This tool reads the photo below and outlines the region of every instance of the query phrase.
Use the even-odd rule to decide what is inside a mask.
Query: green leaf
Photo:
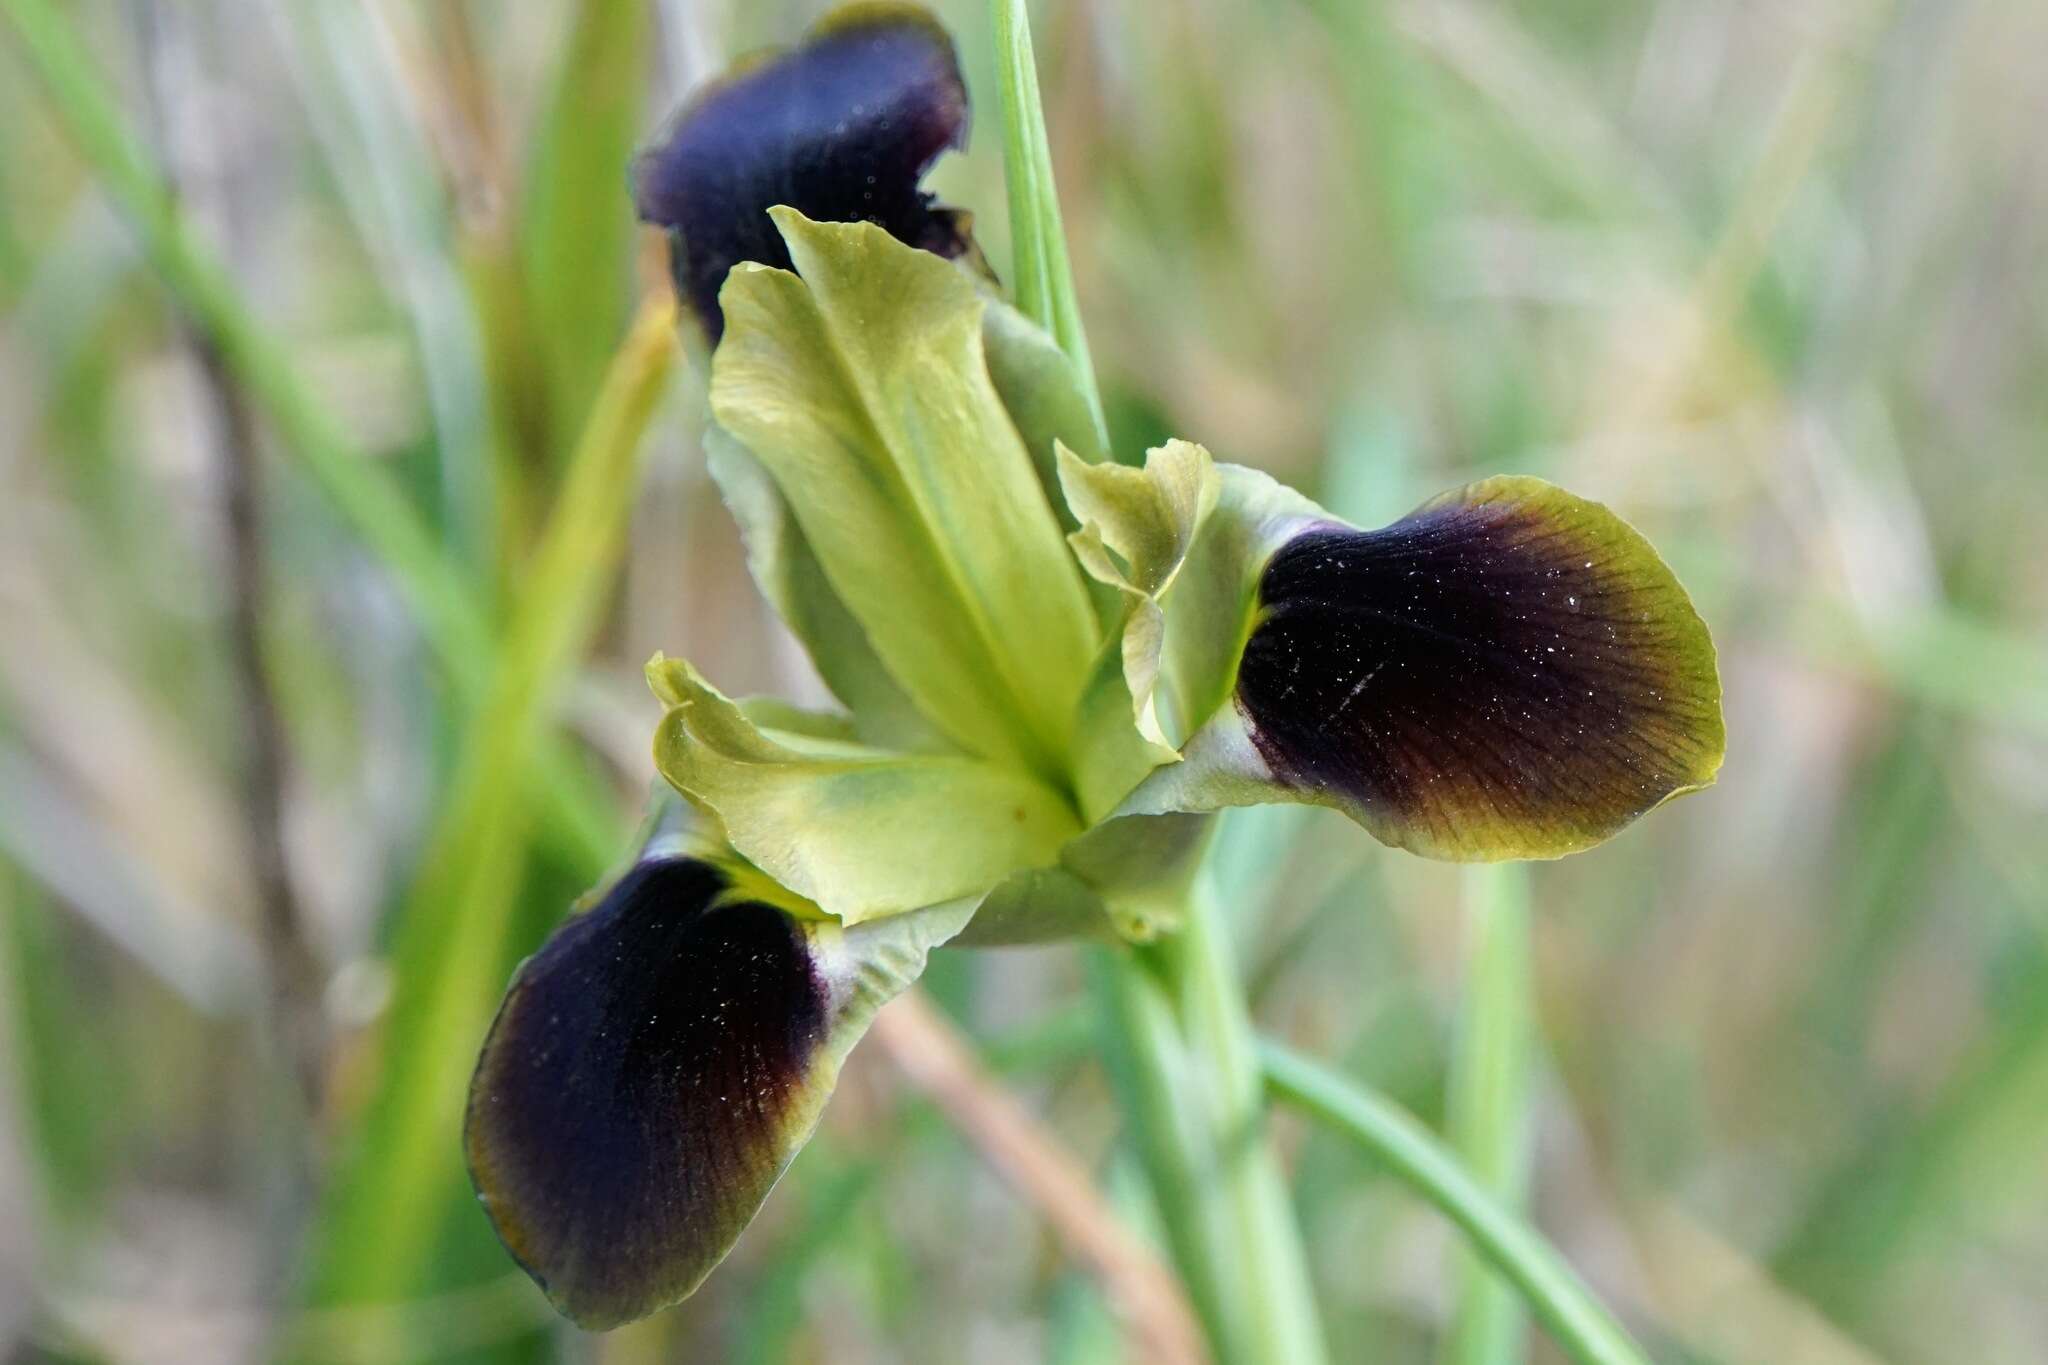
[[[1476,866],[1465,871],[1466,977],[1448,1083],[1446,1129],[1470,1172],[1511,1212],[1520,1213],[1526,1202],[1534,1142],[1530,1105],[1534,1031],[1528,871],[1518,863]],[[1455,1309],[1439,1358],[1446,1365],[1516,1365],[1527,1358],[1523,1309],[1507,1285],[1478,1257],[1465,1251],[1457,1257]]]
[[[711,402],[717,420],[769,470],[833,587],[894,679],[948,737],[972,752],[1058,777],[1065,767],[1075,707],[1098,643],[1094,611],[1027,454],[989,377],[982,344],[983,303],[962,271],[867,224],[817,224],[783,208],[775,213],[801,277],[752,264],[734,268],[721,298],[728,329],[713,359]]]
[[[448,532],[474,573],[484,575],[496,564],[495,461],[482,339],[452,251],[453,216],[423,129],[407,109],[406,72],[391,57],[375,12],[366,7],[294,0],[279,7],[294,54],[288,68],[305,86],[305,106],[340,192],[339,198],[367,247],[378,257],[392,297],[409,321],[427,408],[433,422],[437,475]],[[615,336],[615,329],[596,339],[593,359],[600,365]]]
[[[601,619],[608,577],[620,554],[647,424],[664,390],[676,350],[673,311],[649,308],[617,355],[525,579],[486,701],[466,729],[453,776],[403,912],[394,949],[395,994],[376,1057],[378,1089],[326,1192],[310,1278],[311,1295],[322,1304],[394,1299],[413,1292],[430,1264],[439,1223],[420,1210],[439,1207],[461,1185],[455,1155],[460,1089],[507,968],[523,948],[511,919],[539,806],[530,773],[537,764],[553,711]]]
[[[1071,274],[1035,66],[1026,0],[992,0],[1004,141],[1004,157],[1013,242],[1013,295],[1020,312],[1047,330],[1071,360],[1082,383],[1097,438],[1090,444],[1107,449],[1106,425]]]
[[[968,895],[979,896],[1021,869],[1053,867],[1064,844],[1081,830],[1074,812],[1056,790],[1016,769],[960,753],[899,753],[835,737],[815,725],[803,731],[764,728],[681,661],[657,657],[649,666],[650,683],[669,708],[656,736],[656,766],[675,787],[717,820],[732,847],[783,885],[848,925]]]
[[[464,705],[481,707],[493,682],[494,641],[488,614],[474,589],[389,470],[357,447],[339,418],[318,402],[283,342],[266,328],[216,253],[207,247],[154,166],[64,11],[43,0],[0,0],[0,10],[13,25],[25,56],[48,90],[54,111],[132,227],[154,270],[199,330],[218,348],[237,383],[276,428],[281,447],[391,578]],[[614,837],[610,802],[564,745],[550,736],[529,776],[550,813],[542,834],[577,859],[600,865]]]
[[[635,226],[623,206],[621,183],[639,133],[652,37],[652,7],[613,0],[582,0],[575,8],[527,167],[518,242],[521,271],[532,322],[529,335],[545,363],[547,428],[564,455],[567,436],[578,428],[597,388],[610,347],[627,315]]]
[[[1393,1103],[1319,1063],[1267,1041],[1261,1045],[1261,1061],[1269,1090],[1349,1139],[1457,1225],[1479,1253],[1519,1290],[1552,1337],[1578,1365],[1649,1365],[1648,1357],[1590,1292],[1559,1253],[1530,1226],[1513,1215],[1461,1167],[1455,1155],[1417,1121]]]

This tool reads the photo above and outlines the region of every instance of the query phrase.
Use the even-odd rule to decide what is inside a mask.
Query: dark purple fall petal
[[[715,344],[723,330],[718,293],[732,265],[746,260],[789,269],[791,259],[766,210],[786,204],[815,221],[875,223],[903,242],[952,258],[968,248],[964,216],[939,207],[917,186],[926,169],[947,149],[965,145],[968,99],[950,38],[931,16],[912,5],[853,5],[823,20],[798,47],[749,65],[694,96],[674,118],[660,141],[637,157],[634,169],[636,207],[642,220],[670,229],[675,283]]]
[[[720,902],[729,880],[709,862],[672,856],[639,863],[592,910],[569,921],[519,972],[486,1041],[469,1096],[465,1143],[472,1178],[500,1239],[568,1317],[593,1330],[636,1318],[688,1294],[711,1270],[765,1197],[822,1100],[805,1083],[827,1030],[827,997],[800,929],[784,912],[758,902]]]
[[[1259,618],[1242,658],[1235,695],[1257,749],[1280,781],[1352,810],[1384,841],[1428,855],[1460,859],[1553,857],[1595,844],[1671,795],[1711,782],[1724,742],[1712,642],[1682,588],[1640,535],[1604,508],[1536,479],[1502,477],[1458,491],[1377,532],[1312,527],[1278,550],[1259,582]]]

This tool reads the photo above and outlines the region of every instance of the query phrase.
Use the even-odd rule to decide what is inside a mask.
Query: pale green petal
[[[1109,459],[1094,421],[1087,394],[1070,358],[1049,334],[1005,302],[988,299],[982,335],[991,378],[1034,463],[1047,496],[1057,508],[1062,503],[1054,452],[1056,445],[1064,445],[1092,464]]]
[[[1229,463],[1217,463],[1218,491],[1214,511],[1206,518],[1164,604],[1167,622],[1154,703],[1169,741],[1180,746],[1228,700],[1245,640],[1251,628],[1259,573],[1275,550],[1303,528],[1330,520],[1329,515],[1310,500],[1262,472]]]
[[[1062,444],[1058,449],[1059,473],[1066,502],[1080,529],[1068,537],[1077,559],[1093,579],[1115,590],[1123,602],[1116,641],[1098,661],[1080,710],[1077,784],[1085,815],[1092,819],[1110,810],[1148,770],[1174,758],[1177,750],[1158,713],[1156,691],[1167,631],[1164,601],[1217,500],[1218,477],[1208,452],[1191,442],[1175,441],[1149,452],[1143,468],[1088,463]]]
[[[1085,813],[1093,820],[1118,806],[1134,785],[1162,763],[1170,763],[1192,735],[1226,700],[1252,614],[1258,571],[1273,550],[1298,528],[1325,519],[1316,506],[1258,471],[1213,462],[1201,447],[1177,440],[1152,452],[1143,470],[1063,460],[1061,474],[1081,530],[1070,537],[1077,557],[1094,579],[1114,584],[1127,602],[1118,640],[1098,664],[1081,706],[1079,729],[1083,737],[1078,783]]]
[[[793,742],[816,741],[831,743],[863,744],[868,742],[855,717],[847,713],[814,711],[769,695],[738,699],[735,703],[748,722],[762,730],[782,733],[793,738]]]
[[[1100,636],[1085,588],[1021,440],[989,375],[981,339],[985,306],[965,273],[939,258],[903,245],[869,224],[818,224],[780,208],[774,212],[800,276],[747,264],[733,270],[721,298],[728,329],[713,361],[713,414],[769,470],[835,590],[896,682],[945,733],[968,750],[1054,775],[1064,767],[1077,702]]]
[[[1111,940],[1115,937],[1108,909],[1097,892],[1065,867],[1030,869],[1013,875],[990,892],[957,942],[966,947],[999,947],[1038,944],[1080,938]]]
[[[1147,941],[1177,926],[1187,900],[1188,888],[1213,831],[1215,821],[1207,815],[1175,813],[1117,818],[1091,828],[1063,848],[1058,867],[1017,873],[990,893],[960,942],[974,947],[1037,943],[1077,937]]]
[[[921,750],[936,747],[937,732],[883,666],[862,628],[833,589],[794,516],[769,474],[744,446],[715,423],[706,429],[704,440],[708,468],[742,532],[750,570],[763,595],[804,646],[818,672],[836,697],[852,711],[861,738],[884,747]]]
[[[1139,708],[1126,675],[1124,652],[1126,642],[1160,618],[1158,605],[1147,599],[1125,608],[1127,620],[1122,630],[1105,645],[1077,710],[1077,739],[1073,782],[1084,818],[1092,824],[1113,810],[1143,777],[1161,764],[1174,761],[1178,750],[1149,738],[1140,728]]]
[[[859,743],[816,722],[801,730],[764,728],[681,661],[657,657],[649,666],[650,683],[669,708],[657,733],[654,757],[662,775],[716,821],[735,849],[785,886],[849,925],[965,895],[980,895],[1018,870],[1055,865],[1062,845],[1080,831],[1079,819],[1058,792],[1018,770],[963,754],[894,752]]]
[[[735,438],[714,423],[704,433],[707,466],[742,531],[750,570],[762,593],[803,645],[829,688],[854,715],[861,737],[886,748],[933,749],[938,733],[882,665],[861,626],[832,587],[788,505],[765,468]],[[1032,459],[1043,491],[1063,511],[1054,451],[1062,443],[1092,462],[1106,459],[1085,394],[1070,359],[1044,331],[998,298],[986,298],[983,338],[991,378]]]
[[[1182,565],[1218,497],[1218,479],[1213,460],[1202,446],[1177,439],[1148,452],[1143,468],[1090,463],[1063,446],[1058,467],[1064,496],[1083,532],[1071,538],[1080,552],[1084,537],[1089,547],[1081,556],[1083,566],[1100,581],[1143,596],[1162,597]],[[1115,553],[1114,561],[1100,552],[1105,548]]]

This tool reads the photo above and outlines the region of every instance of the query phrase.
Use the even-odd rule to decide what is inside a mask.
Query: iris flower
[[[1254,802],[1334,806],[1388,844],[1446,860],[1553,858],[1593,846],[1663,801],[1712,782],[1724,745],[1712,641],[1680,585],[1642,536],[1605,508],[1535,478],[1497,477],[1443,494],[1389,527],[1360,531],[1268,477],[1175,440],[1126,465],[1109,458],[1066,354],[1007,303],[973,247],[968,218],[919,189],[931,162],[966,139],[968,100],[948,35],[920,10],[864,4],[827,19],[792,50],[747,64],[691,99],[634,167],[639,216],[669,231],[676,289],[711,346],[709,465],[745,535],[751,571],[844,708],[826,713],[724,694],[684,660],[656,656],[647,673],[664,710],[653,742],[658,770],[677,796],[631,866],[519,969],[485,1044],[469,1098],[465,1146],[477,1191],[503,1243],[568,1317],[593,1329],[625,1322],[689,1295],[722,1258],[816,1125],[843,1060],[881,1005],[912,983],[937,945],[1171,935],[1213,811]]]

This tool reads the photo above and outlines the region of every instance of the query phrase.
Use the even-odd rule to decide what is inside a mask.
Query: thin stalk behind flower
[[[353,1150],[329,1189],[311,1293],[323,1305],[402,1296],[427,1259],[439,1221],[418,1214],[460,1186],[459,1150],[451,1140],[462,1104],[462,1080],[507,966],[511,912],[522,870],[519,851],[538,814],[531,780],[523,780],[546,736],[549,716],[597,619],[633,496],[645,428],[664,393],[676,351],[672,308],[665,302],[645,306],[606,376],[510,622],[489,699],[469,726],[448,797],[407,903],[394,953],[398,993],[385,1028],[382,1085]]]
[[[1123,1048],[1126,1101],[1142,1130],[1139,1148],[1183,1270],[1224,1360],[1306,1364],[1324,1359],[1324,1351],[1300,1237],[1278,1162],[1265,1140],[1251,1027],[1227,937],[1207,877],[1200,877],[1179,933],[1135,956],[1119,954],[1107,968],[1108,1018],[1131,1030]],[[1099,432],[1104,426],[1099,394],[1071,277],[1024,0],[993,0],[1017,307],[1056,338],[1074,364]],[[1173,1024],[1162,1017],[1160,989]]]
[[[1211,1343],[1232,1343],[1245,1338],[1224,1229],[1215,1202],[1199,1197],[1213,1159],[1199,1108],[1184,1101],[1190,1087],[1182,1079],[1193,1063],[1180,1033],[1171,996],[1165,986],[1118,948],[1104,948],[1092,955],[1090,973],[1105,1055],[1132,1143],[1167,1242]]]
[[[906,992],[876,1017],[874,1036],[995,1169],[1046,1218],[1071,1255],[1088,1267],[1126,1324],[1132,1350],[1139,1358],[1161,1365],[1192,1365],[1207,1358],[1198,1326],[1177,1283],[1147,1245],[1136,1238],[1107,1205],[1077,1160],[1034,1120],[1014,1096],[983,1071],[965,1039],[920,992]]]
[[[1304,1251],[1284,1172],[1268,1137],[1254,1035],[1226,923],[1208,873],[1197,876],[1181,930],[1139,951],[1141,960],[1167,984],[1172,995],[1187,1066],[1168,1073],[1184,1086],[1176,1101],[1183,1113],[1194,1113],[1211,1166],[1194,1189],[1173,1194],[1209,1203],[1208,1218],[1222,1234],[1216,1250],[1233,1261],[1224,1274],[1235,1301],[1234,1328],[1243,1335],[1229,1344],[1228,1359],[1284,1365],[1309,1365],[1327,1358]]]
[[[1456,1048],[1451,1067],[1448,1124],[1452,1140],[1474,1177],[1517,1213],[1525,1201],[1531,1155],[1530,1080],[1532,1012],[1528,873],[1520,863],[1475,866],[1465,872],[1466,974]],[[1456,1308],[1441,1358],[1445,1365],[1513,1365],[1526,1357],[1523,1313],[1511,1290],[1479,1256],[1467,1251],[1458,1257]]]
[[[1004,133],[1003,147],[1013,246],[1013,290],[1017,308],[1051,334],[1073,363],[1086,394],[1097,433],[1108,445],[1104,414],[1070,268],[1061,212],[1056,192],[1025,0],[991,0],[1000,75],[998,86]]]
[[[1470,1176],[1455,1153],[1398,1105],[1319,1062],[1267,1040],[1260,1046],[1261,1063],[1270,1092],[1349,1140],[1444,1214],[1469,1238],[1474,1248],[1512,1283],[1565,1354],[1578,1365],[1649,1365],[1649,1357],[1590,1291],[1554,1247]]]

